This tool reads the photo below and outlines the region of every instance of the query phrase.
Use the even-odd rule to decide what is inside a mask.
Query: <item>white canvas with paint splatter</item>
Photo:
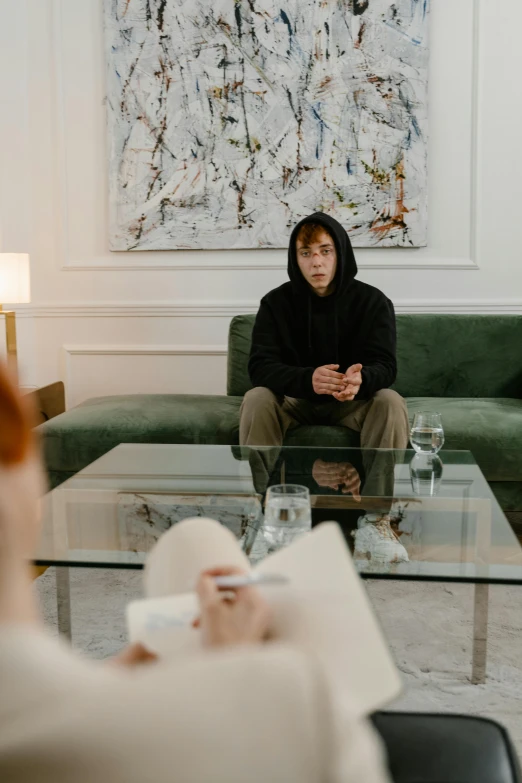
[[[427,109],[429,0],[105,0],[107,56],[110,193],[110,245],[112,250],[153,250],[187,248],[286,248],[291,228],[302,218],[318,209],[330,213],[346,227],[355,246],[425,246],[427,229]]]

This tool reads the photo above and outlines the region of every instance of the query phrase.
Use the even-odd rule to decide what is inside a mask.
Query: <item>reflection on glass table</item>
[[[330,518],[339,522],[353,551],[356,530],[385,519],[409,556],[378,562],[367,555],[357,563],[363,575],[410,579],[435,579],[522,584],[522,548],[470,452],[440,452],[440,457],[404,452],[330,448],[245,448],[225,446],[149,444],[122,444],[46,495],[43,501],[43,532],[37,559],[39,564],[139,568],[158,536],[182,517],[209,515],[225,523],[249,550],[257,536],[262,535],[263,517],[262,510],[268,488],[281,484],[296,484],[308,488],[312,511],[312,526]]]
[[[435,455],[428,455],[419,453],[414,456],[410,463],[410,472],[413,492],[417,495],[424,496],[433,496],[438,494],[441,486],[444,468],[441,459]]]
[[[356,565],[362,577],[470,582],[476,584],[475,607],[474,682],[483,681],[485,670],[485,642],[487,627],[488,584],[522,584],[522,548],[470,452],[441,451],[440,457],[418,456],[431,462],[419,462],[413,451],[400,451],[323,448],[245,448],[226,446],[150,444],[121,444],[48,494],[43,501],[43,529],[36,564],[62,566],[57,572],[62,632],[68,633],[68,567],[142,568],[147,554],[161,533],[184,517],[213,516],[233,531],[254,563],[277,546],[264,529],[264,502],[271,486],[294,483],[308,489],[313,525],[330,519],[338,522],[353,553]]]

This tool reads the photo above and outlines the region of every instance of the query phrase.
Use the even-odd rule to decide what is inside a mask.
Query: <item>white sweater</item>
[[[4,627],[0,629],[0,782],[5,783],[194,783],[354,783],[385,783],[388,779],[383,767],[381,746],[367,723],[338,713],[319,668],[310,658],[290,647],[270,645],[206,652],[182,663],[154,664],[130,671],[86,661],[36,627]]]

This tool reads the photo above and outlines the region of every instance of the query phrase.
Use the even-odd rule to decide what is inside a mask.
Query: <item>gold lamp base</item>
[[[4,316],[5,322],[5,326],[7,357],[7,363],[8,367],[13,374],[17,375],[17,347],[16,330],[15,311],[4,311],[1,304],[0,306],[0,314]]]

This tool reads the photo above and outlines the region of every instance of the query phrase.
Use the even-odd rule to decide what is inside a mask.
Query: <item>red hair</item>
[[[0,464],[8,466],[21,462],[27,457],[32,442],[31,417],[21,396],[9,378],[5,368],[0,363]]]
[[[312,242],[317,241],[320,234],[325,233],[333,239],[329,231],[322,225],[314,223],[305,223],[300,229],[297,235],[296,239],[302,242],[305,246],[309,246]]]

